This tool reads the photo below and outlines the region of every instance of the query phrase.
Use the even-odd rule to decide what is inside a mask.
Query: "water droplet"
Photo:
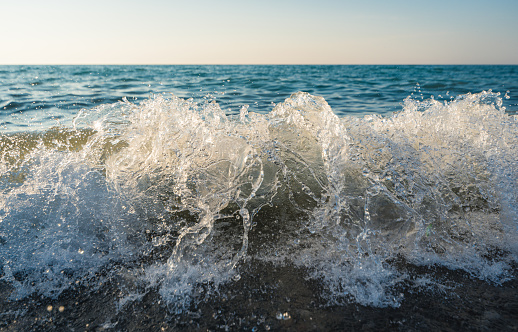
[[[291,319],[291,315],[287,312],[281,313],[282,312],[277,312],[276,317],[276,319],[281,320],[287,320]]]

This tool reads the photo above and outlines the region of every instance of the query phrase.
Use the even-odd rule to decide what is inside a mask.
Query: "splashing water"
[[[499,95],[491,92],[463,95],[449,102],[406,98],[402,111],[392,116],[337,117],[323,98],[298,92],[265,115],[251,112],[244,106],[239,115],[227,116],[216,102],[198,103],[173,96],[158,95],[136,104],[125,100],[79,113],[71,128],[57,127],[41,133],[2,135],[0,143],[0,256],[4,262],[0,277],[13,289],[12,296],[19,299],[34,294],[53,297],[78,284],[95,288],[99,280],[115,278],[122,284],[121,307],[154,288],[173,311],[187,310],[193,298],[203,290],[212,295],[222,284],[234,282],[248,272],[240,266],[251,259],[278,265],[293,265],[322,284],[322,295],[331,304],[352,300],[368,306],[399,306],[403,300],[396,287],[413,280],[400,262],[420,266],[442,266],[452,270],[462,270],[480,279],[498,284],[512,278],[511,265],[517,261],[518,207],[518,119],[504,112]]]

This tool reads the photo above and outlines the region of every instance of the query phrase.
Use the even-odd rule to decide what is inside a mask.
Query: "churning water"
[[[516,328],[517,297],[515,276],[518,251],[518,119],[516,115],[517,66],[453,66],[395,67],[383,66],[270,66],[80,67],[1,67],[0,206],[0,296],[2,329],[105,329],[109,330],[168,329],[342,329],[348,327],[413,329],[444,326],[443,316],[448,315],[450,328],[486,324],[488,328]],[[484,310],[472,302],[488,292],[505,294],[486,301]],[[449,310],[460,303],[462,310],[456,317]],[[381,316],[385,325],[375,325]]]

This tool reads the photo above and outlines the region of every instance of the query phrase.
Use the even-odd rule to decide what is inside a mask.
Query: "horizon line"
[[[68,64],[50,63],[14,63],[12,64],[0,64],[0,66],[516,66],[518,63],[414,63],[367,63],[363,64],[347,63],[326,64],[318,63],[293,64],[287,63],[274,63],[270,64],[264,63],[235,63],[231,64],[219,63],[162,63],[155,64],[149,63],[72,63]]]

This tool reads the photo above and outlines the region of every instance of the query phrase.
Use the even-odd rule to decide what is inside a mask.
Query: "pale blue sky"
[[[518,64],[518,0],[427,0],[384,0],[346,1],[273,0],[251,1],[223,0],[215,1],[201,0],[177,1],[155,0],[140,1],[132,0],[44,0],[15,0],[0,4],[1,17],[0,22],[0,64]]]

